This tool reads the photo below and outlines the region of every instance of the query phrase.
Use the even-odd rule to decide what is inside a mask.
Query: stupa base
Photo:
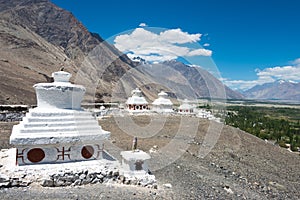
[[[58,109],[45,109],[35,108],[30,110],[19,124],[14,126],[10,139],[10,143],[17,149],[16,156],[16,164],[19,165],[38,164],[45,163],[59,163],[90,160],[98,160],[103,158],[103,142],[109,138],[110,132],[103,130],[90,112],[80,110]]]
[[[53,146],[51,145],[20,146],[16,146],[16,165],[44,164],[59,163],[73,162],[80,161],[95,160],[99,160],[104,158],[104,144],[101,142],[94,143],[78,144],[71,145],[69,144],[61,144]]]

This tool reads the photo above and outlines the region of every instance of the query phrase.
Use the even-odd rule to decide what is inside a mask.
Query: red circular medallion
[[[86,158],[87,159],[91,158],[93,156],[94,152],[94,148],[92,146],[88,145],[89,146],[84,146],[81,151],[82,157]]]
[[[44,151],[40,148],[35,148],[31,149],[29,152],[28,150],[27,156],[29,161],[35,163],[42,161],[44,159],[45,155]]]

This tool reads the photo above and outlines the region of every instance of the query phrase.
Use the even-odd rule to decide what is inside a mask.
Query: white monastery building
[[[142,96],[142,92],[137,88],[131,92],[131,94],[132,96],[127,99],[126,103],[126,107],[128,111],[133,112],[143,112],[148,110],[148,103],[144,97]]]
[[[168,113],[173,112],[173,104],[169,98],[168,100],[168,94],[163,91],[162,91],[158,94],[158,98],[154,100],[155,101],[151,104],[153,105],[152,110],[159,113]]]

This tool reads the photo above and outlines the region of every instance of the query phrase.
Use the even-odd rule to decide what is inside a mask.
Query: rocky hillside
[[[121,149],[130,149],[132,142],[132,135],[142,135],[139,130],[143,129],[146,125],[153,128],[147,129],[148,137],[140,137],[138,143],[138,147],[148,152],[152,148],[150,164],[150,169],[152,169],[160,184],[171,183],[172,189],[166,189],[167,196],[158,196],[157,199],[192,199],[300,199],[299,187],[300,175],[299,167],[300,161],[298,153],[292,153],[278,146],[260,139],[252,135],[235,128],[210,121],[192,117],[171,116],[164,118],[160,116],[132,116],[134,127],[123,128],[122,124],[128,124],[129,121],[127,117],[116,117],[106,118],[100,121],[101,126],[106,130],[110,130],[112,134],[110,139],[113,143],[112,147],[106,146],[116,157],[120,154],[111,151],[117,147]],[[213,139],[214,137],[216,143],[206,156],[202,157],[201,151],[209,146],[208,138]],[[161,121],[164,121],[161,129],[155,128],[161,126]],[[218,131],[220,131],[219,137],[215,137]],[[164,195],[162,192],[156,192],[160,195]],[[196,130],[195,135],[192,130]],[[140,197],[136,199],[142,199],[142,195]],[[207,137],[210,133],[211,137]],[[157,146],[157,149],[152,147]]]
[[[244,93],[247,98],[254,99],[260,99],[281,100],[285,100],[300,101],[300,83],[291,82],[282,80],[279,80],[272,83],[266,83],[262,85],[258,85],[248,90]]]
[[[143,66],[137,67],[137,63],[132,61],[111,45],[107,43],[97,34],[89,32],[71,13],[60,8],[53,4],[48,0],[0,0],[0,81],[0,104],[36,104],[35,95],[32,87],[35,83],[51,81],[51,73],[65,66],[64,70],[68,71],[73,74],[71,81],[75,83],[84,85],[87,89],[86,101],[124,101],[134,87],[140,87],[148,99],[152,100],[157,97],[157,93],[162,89],[172,92],[178,97],[196,98],[201,97],[219,97],[240,98],[240,95],[223,86],[219,81],[206,71],[201,69],[197,70],[177,62],[166,62],[162,65],[168,65],[172,72],[168,71],[157,66],[150,68]],[[185,83],[178,83],[177,78],[173,76],[173,80],[158,78],[157,74],[167,77],[174,72],[185,79]]]
[[[194,66],[189,66],[175,60],[167,61],[159,64],[143,64],[138,68],[145,73],[149,74],[155,81],[155,82],[163,84],[172,90],[180,99],[187,98],[219,98],[240,99],[244,97],[241,94],[232,90],[226,86],[221,83],[220,81],[207,71],[200,67]]]
[[[117,49],[105,43],[99,35],[91,33],[70,13],[56,6],[47,0],[14,0],[8,1],[4,0],[0,0],[1,7],[0,12],[0,74],[1,78],[0,99],[1,104],[35,104],[35,94],[32,85],[38,82],[50,81],[52,72],[60,69],[63,64],[66,70],[78,76],[73,78],[73,82],[80,82],[85,85],[88,83],[94,83],[100,79],[94,76],[105,74],[108,80],[101,79],[101,85],[108,86],[119,76],[134,66],[132,62],[127,57],[122,55]],[[97,51],[98,55],[101,55],[101,59],[95,67],[89,62],[84,62],[86,58],[93,51]],[[97,93],[102,98],[104,94],[108,95],[110,92],[109,87],[99,87]]]

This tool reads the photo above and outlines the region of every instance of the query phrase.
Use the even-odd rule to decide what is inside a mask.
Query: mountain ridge
[[[32,87],[35,83],[49,81],[51,76],[51,73],[58,70],[64,65],[66,70],[73,74],[72,81],[79,81],[79,83],[89,83],[92,78],[92,74],[102,73],[115,78],[119,76],[127,70],[134,67],[134,63],[123,55],[116,49],[107,44],[98,34],[91,33],[69,12],[58,7],[47,0],[33,0],[19,1],[15,0],[9,1],[1,0],[0,25],[0,42],[1,46],[0,51],[0,61],[1,79],[3,83],[0,92],[0,103],[9,104],[35,104],[35,95]],[[90,52],[97,48],[98,53],[105,59],[105,66],[98,65],[97,68],[91,65],[87,66],[83,66],[82,64]],[[100,98],[105,98],[103,94],[109,94],[109,86],[111,82],[101,80],[101,84],[106,86],[97,89],[97,93],[102,94]],[[78,71],[83,71],[85,70],[91,73],[78,73]],[[91,92],[87,94],[91,100],[93,95]]]
[[[190,66],[178,61],[174,60],[170,60],[168,61],[164,61],[160,63],[150,64],[146,64],[143,62],[138,68],[142,71],[151,75],[157,83],[160,83],[173,89],[175,86],[179,98],[214,98],[227,99],[225,98],[234,99],[239,99],[244,97],[240,94],[235,92],[226,86],[221,83],[220,81],[207,71],[202,68],[198,66]]]
[[[244,94],[246,98],[255,99],[278,100],[289,100],[300,101],[300,83],[290,82],[292,81],[277,80],[277,81],[260,85],[257,85],[244,92]]]
[[[0,87],[0,104],[35,104],[35,93],[32,86],[39,82],[47,82],[51,81],[51,74],[64,66],[65,70],[73,74],[71,81],[77,84],[84,85],[87,89],[84,102],[123,101],[128,97],[133,88],[140,87],[143,92],[150,101],[157,97],[157,93],[162,89],[168,89],[164,86],[166,79],[162,82],[155,82],[157,80],[149,70],[141,69],[144,67],[138,67],[138,63],[131,60],[112,45],[108,44],[98,33],[92,33],[68,11],[58,7],[48,0],[27,0],[23,1],[13,0],[10,1],[0,0],[1,5],[0,12],[0,75],[2,83]],[[217,96],[221,93],[224,98],[235,98],[235,93],[225,86],[225,90],[229,95],[224,94],[220,89],[224,88],[217,79],[210,75],[204,70],[197,71],[178,62],[172,66],[168,63],[169,69],[177,71],[176,73],[186,79],[185,86],[179,85],[173,81],[177,88],[177,93],[181,93],[180,88],[189,87],[194,89],[192,96],[196,98],[204,96]],[[207,93],[207,84],[211,84],[210,90],[210,94]],[[161,74],[164,69],[160,69],[155,72]],[[197,76],[192,75],[197,72]],[[204,82],[203,77],[207,78]],[[148,83],[151,85],[144,85]]]

